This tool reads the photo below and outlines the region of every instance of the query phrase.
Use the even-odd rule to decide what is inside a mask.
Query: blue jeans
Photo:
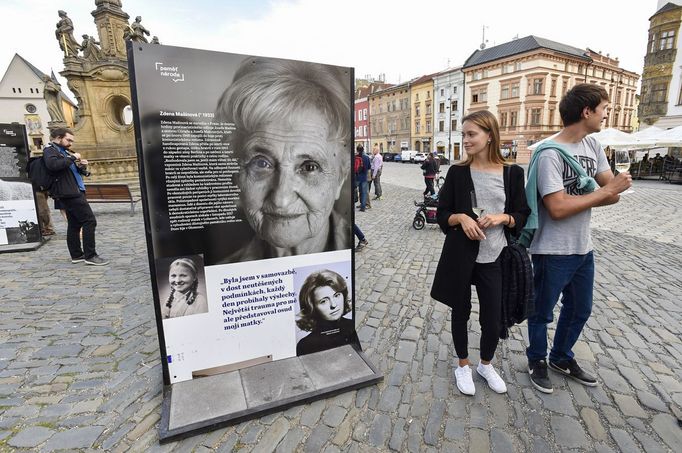
[[[552,348],[549,355],[549,360],[554,362],[568,360],[574,357],[572,350],[591,314],[593,299],[594,267],[593,252],[582,255],[533,255],[535,306],[534,312],[528,319],[529,346],[526,351],[529,362],[544,359],[547,355],[547,324],[553,321],[553,310],[561,294],[562,306],[558,320]]]
[[[360,183],[359,181],[360,200],[361,210],[365,210],[366,209],[368,193],[368,182],[366,181],[361,181]]]
[[[365,236],[361,230],[357,225],[358,224],[353,224],[353,229],[354,235],[359,239],[357,240],[361,241],[365,240]]]

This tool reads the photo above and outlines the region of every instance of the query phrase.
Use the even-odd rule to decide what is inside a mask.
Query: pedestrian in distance
[[[426,188],[423,193],[424,197],[436,194],[435,193],[434,182],[438,169],[434,158],[432,154],[428,152],[426,159],[421,166],[421,170],[423,171],[423,175]]]
[[[565,94],[558,107],[564,127],[554,139],[544,145],[547,149],[537,156],[529,169],[529,181],[526,189],[529,205],[537,204],[537,227],[530,245],[534,271],[535,308],[528,318],[529,345],[526,351],[531,383],[543,393],[553,393],[553,387],[547,371],[547,325],[553,321],[553,310],[562,294],[562,305],[549,357],[549,367],[561,374],[588,386],[597,386],[597,380],[577,364],[572,350],[591,314],[593,299],[594,269],[593,245],[590,234],[591,208],[618,203],[620,193],[632,186],[631,175],[625,171],[614,177],[603,148],[591,134],[600,131],[601,125],[608,115],[608,93],[601,86],[590,84],[577,84]],[[595,179],[599,187],[591,193],[581,189],[581,181],[566,159],[572,155],[589,176]]]
[[[353,223],[353,231],[359,242],[358,243],[355,249],[356,251],[360,251],[361,250],[368,245],[368,241],[367,241],[365,236],[357,224]]]
[[[358,169],[356,167],[355,177],[359,190],[359,195],[360,201],[359,210],[363,212],[369,207],[368,192],[368,178],[370,174],[371,163],[369,157],[364,152],[364,147],[359,143],[356,148],[357,155],[360,159],[361,163]]]
[[[382,194],[381,177],[383,166],[383,157],[379,150],[379,146],[375,144],[372,150],[373,157],[371,163],[372,176],[372,180],[374,184],[375,195],[374,200],[382,200]]]
[[[86,159],[82,159],[80,153],[70,153],[69,151],[74,142],[74,135],[71,130],[64,128],[57,128],[51,131],[51,144],[43,150],[46,168],[55,176],[55,180],[50,189],[50,194],[55,200],[59,200],[61,207],[65,210],[67,219],[67,246],[73,263],[84,262],[89,265],[102,266],[110,263],[97,254],[95,239],[96,219],[85,196],[85,185],[83,181],[83,176],[89,176]],[[80,235],[82,228],[82,246]]]
[[[529,213],[524,190],[524,171],[520,166],[506,164],[499,150],[499,127],[494,115],[487,111],[478,111],[463,117],[463,143],[468,158],[450,167],[440,193],[437,214],[439,225],[446,236],[430,295],[435,299],[451,307],[452,336],[459,364],[454,372],[458,389],[465,395],[475,395],[475,390],[468,352],[468,323],[471,311],[471,284],[476,286],[479,302],[479,319],[481,326],[480,361],[476,369],[494,392],[503,393],[507,392],[506,384],[491,364],[497,347],[501,330],[502,290],[502,272],[500,254],[512,236],[518,235]]]

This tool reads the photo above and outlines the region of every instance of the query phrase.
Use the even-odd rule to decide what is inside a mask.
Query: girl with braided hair
[[[197,267],[194,261],[189,258],[179,258],[172,262],[169,268],[169,272],[170,294],[166,302],[162,307],[162,315],[164,319],[203,313],[208,312],[207,300],[205,296],[198,291],[198,278]]]

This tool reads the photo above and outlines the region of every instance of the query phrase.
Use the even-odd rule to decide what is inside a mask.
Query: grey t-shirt
[[[503,174],[490,173],[471,169],[471,174],[476,194],[478,204],[484,209],[483,215],[504,213],[505,205],[505,196]],[[484,230],[487,239],[480,241],[479,251],[476,261],[478,263],[492,263],[497,259],[506,244],[506,238],[504,235],[503,225],[498,225]]]
[[[538,159],[537,178],[537,185],[539,197],[538,204],[538,227],[529,250],[533,254],[566,255],[576,254],[583,255],[591,251],[593,247],[590,232],[591,209],[586,210],[562,220],[552,220],[542,201],[543,196],[563,190],[570,195],[579,195],[577,187],[578,176],[573,170],[556,151],[548,149],[542,153]],[[609,170],[610,167],[603,149],[595,138],[587,136],[577,143],[561,145],[577,159],[588,175],[594,177],[599,173]]]

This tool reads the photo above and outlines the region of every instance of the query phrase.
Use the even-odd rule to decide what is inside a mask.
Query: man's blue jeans
[[[359,184],[360,196],[360,200],[361,210],[365,210],[366,209],[368,193],[368,182],[366,181],[360,181]]]
[[[535,303],[534,313],[528,319],[529,346],[526,351],[529,361],[545,359],[547,355],[547,324],[553,321],[553,310],[561,293],[562,297],[562,305],[549,358],[552,362],[569,360],[573,358],[572,348],[575,344],[591,314],[593,298],[594,268],[593,252],[584,255],[533,255]]]

